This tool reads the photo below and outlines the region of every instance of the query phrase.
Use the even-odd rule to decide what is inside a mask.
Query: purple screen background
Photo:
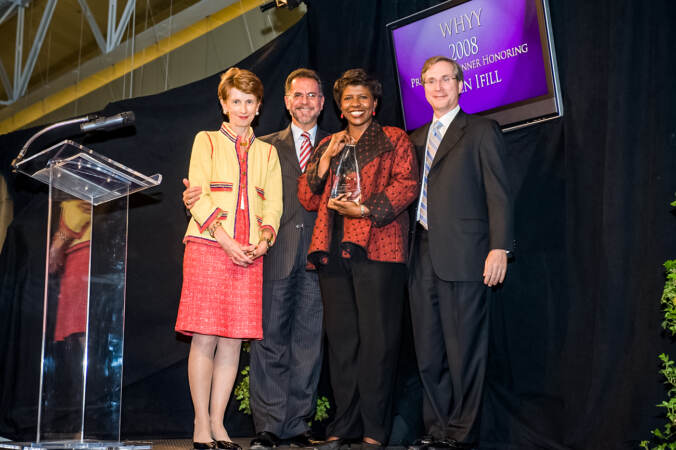
[[[476,113],[547,94],[548,90],[535,0],[472,0],[394,30],[392,34],[405,120],[407,130],[415,129],[431,120],[433,113],[424,96],[424,89],[420,82],[420,71],[426,58],[436,55],[451,57],[464,67],[465,89],[460,98],[460,106],[465,112]],[[527,45],[528,51],[505,59],[492,61],[483,59],[501,51],[523,46]],[[449,45],[461,42],[472,54],[459,58],[451,53]],[[441,30],[444,22],[451,27],[451,34],[444,25],[445,37]],[[473,67],[466,65],[476,60],[480,62]],[[464,23],[464,32],[462,26],[454,24]],[[476,45],[468,46],[473,41]],[[482,74],[484,81],[480,81]]]

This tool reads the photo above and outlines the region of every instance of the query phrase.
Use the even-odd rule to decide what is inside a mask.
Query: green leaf
[[[245,366],[241,372],[242,377],[240,381],[237,385],[234,390],[235,399],[239,401],[238,410],[248,415],[251,415],[250,400],[250,380],[249,376],[250,366]]]
[[[676,450],[676,416],[676,364],[665,352],[658,355],[663,366],[658,372],[664,376],[667,387],[666,397],[657,407],[666,409],[666,414],[668,421],[663,427],[650,431],[655,438],[640,442],[640,447],[649,450],[662,450],[671,449]],[[665,284],[660,301],[664,312],[664,319],[661,325],[663,329],[667,330],[672,336],[676,336],[676,260],[669,260],[664,263],[665,272]],[[676,200],[671,205],[676,207]]]
[[[317,398],[316,406],[316,410],[314,420],[318,422],[322,421],[328,418],[328,411],[330,408],[330,404],[327,397],[323,396]]]

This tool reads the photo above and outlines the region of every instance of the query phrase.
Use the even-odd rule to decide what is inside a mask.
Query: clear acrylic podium
[[[145,176],[70,140],[65,140],[17,164],[18,171],[49,185],[49,197],[46,268],[42,338],[41,370],[36,443],[21,444],[17,447],[51,448],[149,448],[149,444],[120,442],[128,216],[129,194],[160,184],[162,175]]]

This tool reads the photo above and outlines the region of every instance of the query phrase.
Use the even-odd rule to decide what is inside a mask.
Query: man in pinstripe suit
[[[264,340],[251,342],[250,401],[257,435],[251,443],[252,450],[266,450],[284,442],[296,447],[312,447],[307,422],[314,413],[317,387],[321,366],[322,340],[322,305],[316,271],[306,271],[306,257],[316,214],[303,209],[297,198],[297,179],[301,174],[314,146],[328,134],[317,127],[317,119],[322,110],[324,102],[320,79],[314,71],[301,68],[290,73],[285,82],[285,105],[293,120],[287,128],[261,138],[277,148],[282,172],[284,208],[275,244],[264,258],[263,311]],[[188,206],[199,197],[200,188],[189,188],[183,195]]]

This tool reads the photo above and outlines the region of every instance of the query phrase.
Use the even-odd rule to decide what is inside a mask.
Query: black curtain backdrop
[[[566,113],[564,118],[507,134],[509,171],[516,197],[517,250],[504,285],[494,298],[490,369],[482,430],[482,449],[632,449],[664,420],[663,411],[654,406],[666,397],[657,354],[670,351],[676,357],[672,341],[662,332],[659,300],[664,282],[663,261],[676,257],[676,217],[669,204],[676,190],[676,90],[674,79],[676,9],[670,1],[549,0]],[[182,237],[187,221],[180,199],[193,136],[200,129],[216,129],[221,121],[216,98],[217,75],[165,93],[111,104],[103,111],[107,114],[133,109],[137,116],[136,129],[84,140],[84,144],[145,174],[162,173],[164,181],[158,188],[131,196],[125,344],[123,438],[190,436],[193,418],[186,373],[188,342],[173,333],[181,283]],[[304,65],[320,71],[327,100],[320,124],[331,131],[341,127],[331,95],[331,83],[347,68],[364,67],[382,80],[385,94],[376,117],[384,124],[402,124],[390,51],[385,24],[438,3],[431,0],[312,0],[305,18],[283,35],[239,64],[261,76],[266,88],[263,111],[255,127],[258,136],[280,129],[289,121],[283,109],[283,80],[292,69]],[[15,216],[0,258],[0,435],[18,439],[34,439],[43,293],[47,189],[22,175],[9,174],[8,164],[35,129],[0,136],[0,168],[15,201]],[[251,435],[251,422],[231,405],[226,424],[234,435]],[[36,150],[60,139],[53,134],[35,143]]]

